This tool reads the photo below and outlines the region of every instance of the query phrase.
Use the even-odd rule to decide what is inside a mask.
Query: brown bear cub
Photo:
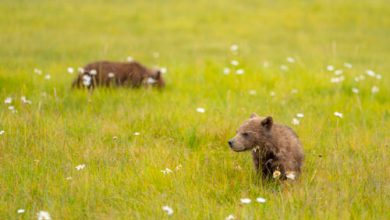
[[[135,87],[133,88],[144,86],[146,87],[150,85],[155,86],[161,88],[165,86],[165,83],[160,70],[158,69],[150,69],[135,61],[129,62],[121,62],[101,61],[88,64],[80,70],[78,77],[73,81],[72,86],[73,88],[77,87],[78,88],[85,87],[91,89],[98,86],[103,86],[107,87],[114,86],[119,87],[117,86]]]
[[[253,161],[257,172],[261,172],[264,178],[268,178],[293,179],[297,178],[300,173],[304,157],[303,150],[300,142],[297,136],[293,130],[287,126],[274,123],[272,117],[269,116],[265,118],[252,114],[249,120],[245,121],[237,131],[237,135],[227,142],[231,149],[237,152],[252,150]]]

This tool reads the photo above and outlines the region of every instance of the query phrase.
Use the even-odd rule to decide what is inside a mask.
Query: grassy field
[[[170,1],[44,1],[2,0],[0,7],[0,219],[35,219],[40,210],[48,211],[53,219],[224,219],[232,213],[237,219],[390,219],[390,151],[389,147],[390,113],[390,8],[387,0],[341,1]],[[289,125],[299,134],[306,156],[302,177],[294,183],[262,183],[255,174],[250,153],[234,153],[226,144],[238,127],[252,112],[273,116],[276,122]],[[76,68],[97,59],[125,60],[129,55],[147,65],[166,67],[167,88],[162,91],[150,89],[100,89],[91,94],[83,90],[72,91],[69,86],[75,75],[67,72],[68,67]],[[175,212],[170,216],[161,209],[166,205]],[[253,203],[241,205],[240,198],[251,198]],[[258,197],[266,198],[266,203],[260,204],[254,200]],[[238,44],[237,52],[229,50],[232,44]],[[342,112],[343,118],[335,117],[334,112]],[[299,125],[291,124],[294,117],[300,121]],[[41,75],[34,73],[34,67],[43,71]],[[239,66],[232,66],[231,60],[238,60]],[[205,113],[198,113],[196,108],[205,108]],[[231,69],[230,74],[223,74],[226,67]],[[296,113],[304,113],[304,118],[297,118]],[[328,71],[329,65],[340,71]],[[172,169],[172,173],[164,174],[166,168]],[[21,101],[22,95],[32,102]],[[235,74],[241,68],[245,74]],[[84,164],[84,170],[75,168]]]

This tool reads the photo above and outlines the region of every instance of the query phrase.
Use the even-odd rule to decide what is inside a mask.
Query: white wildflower
[[[114,73],[110,72],[109,74],[108,72],[108,77],[111,78],[112,78],[116,75]]]
[[[251,199],[247,198],[244,198],[240,199],[240,200],[242,204],[247,204],[251,203]]]
[[[83,75],[82,80],[83,78],[83,85],[85,86],[89,86],[91,83],[92,78],[88,75]]]
[[[84,68],[80,67],[78,67],[78,72],[79,74],[83,74],[84,72]]]
[[[74,68],[72,67],[68,67],[67,70],[69,74],[73,74],[74,72]]]
[[[40,74],[41,76],[42,72],[40,69],[34,68],[34,73],[38,74],[39,76]]]
[[[329,71],[334,71],[334,66],[330,65],[329,65],[325,68]]]
[[[284,65],[281,65],[280,68],[280,70],[284,71],[288,71],[289,70],[288,66]]]
[[[377,73],[375,77],[377,77],[375,78],[379,80],[382,79],[382,75],[378,74]]]
[[[363,75],[358,75],[360,76],[355,77],[355,81],[357,82],[361,81],[365,79],[365,76]]]
[[[291,123],[294,125],[299,125],[300,123],[299,119],[295,118],[293,118]]]
[[[174,172],[170,169],[168,168],[164,168],[166,169],[159,171],[161,172],[165,175],[166,175]]]
[[[81,170],[85,168],[87,166],[85,164],[81,164],[79,166],[78,164],[75,168],[77,169],[75,170]]]
[[[160,71],[162,74],[166,74],[167,72],[167,67],[162,67],[161,66]]]
[[[287,179],[295,180],[296,176],[295,172],[293,171],[287,171],[286,174]]]
[[[168,214],[166,215],[172,215],[174,212],[172,208],[168,206],[166,206],[166,205],[162,207],[163,211],[164,211]]]
[[[225,67],[223,71],[224,74],[227,75],[230,73],[230,68],[226,67]]]
[[[5,104],[11,104],[12,102],[12,98],[11,97],[7,97],[4,101]]]
[[[339,112],[334,112],[334,115],[339,118],[343,118],[343,114]]]
[[[265,203],[266,201],[266,199],[261,197],[259,197],[255,200],[260,203]]]
[[[246,72],[242,69],[238,69],[237,71],[236,69],[236,74],[239,75],[245,74],[243,73]]]
[[[140,134],[140,132],[134,132],[133,135],[135,136],[139,136]]]
[[[130,62],[134,61],[133,57],[129,56],[126,58],[127,63],[128,62]]]
[[[50,214],[46,211],[39,211],[37,214],[37,216],[38,220],[51,220],[51,218]]]
[[[279,170],[275,170],[273,173],[273,177],[274,179],[278,179],[280,177],[281,173]]]
[[[47,80],[50,80],[51,78],[50,74],[46,74],[44,78]]]
[[[352,88],[352,92],[356,94],[360,93],[359,92],[359,89],[357,88]]]
[[[234,44],[232,45],[231,45],[230,49],[232,52],[236,52],[238,49],[239,48],[238,45]]]
[[[249,90],[249,94],[252,95],[256,95],[257,91],[256,93],[256,90]]]
[[[155,84],[157,81],[151,77],[148,77],[147,82],[147,84]]]
[[[238,64],[240,63],[236,60],[232,60],[231,63],[231,65],[236,66],[240,65]]]
[[[375,77],[375,72],[372,70],[366,70],[366,73],[368,76]]]
[[[295,63],[295,59],[292,57],[288,57],[286,58],[287,62],[291,63]]]
[[[303,118],[304,116],[304,114],[302,113],[298,113],[295,115],[299,118]]]
[[[341,70],[335,70],[334,73],[335,75],[339,75],[343,74],[343,71]]]
[[[22,103],[27,104],[32,104],[32,101],[28,100],[27,99],[25,96],[21,96],[21,99]]]
[[[175,170],[177,171],[181,169],[182,167],[182,165],[180,164],[177,166],[176,166]]]
[[[73,177],[70,176],[66,177],[66,180],[72,180],[72,178]]]
[[[18,209],[17,212],[19,214],[25,213],[25,209]]]
[[[226,220],[234,220],[235,218],[236,217],[232,214],[231,214],[224,219]]]
[[[93,69],[88,72],[93,76],[97,74],[97,70]]]
[[[200,113],[205,113],[206,110],[203,108],[199,107],[195,110]]]
[[[15,107],[11,105],[11,106],[8,107],[9,110],[14,111],[15,109]]]
[[[0,135],[2,135],[6,132],[4,130],[0,130]]]
[[[374,94],[379,92],[379,88],[377,86],[373,86],[371,90],[372,93]]]
[[[351,69],[352,68],[352,64],[350,63],[346,63],[348,62],[344,63],[344,67]]]
[[[339,76],[341,77],[332,77],[330,81],[332,83],[339,83],[343,81],[344,81],[345,77],[344,79],[344,76]]]

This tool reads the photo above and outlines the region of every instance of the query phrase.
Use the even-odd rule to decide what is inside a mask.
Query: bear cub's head
[[[159,69],[155,68],[148,71],[148,73],[147,84],[148,84],[155,87],[161,88],[165,87],[165,83],[164,79],[162,75],[162,71]]]
[[[271,131],[273,124],[273,120],[271,116],[265,117],[260,117],[253,113],[250,117],[250,119],[244,122],[237,131],[236,135],[228,141],[228,143],[231,149],[237,152],[246,151],[251,150],[258,146],[264,146],[267,141],[271,135]]]

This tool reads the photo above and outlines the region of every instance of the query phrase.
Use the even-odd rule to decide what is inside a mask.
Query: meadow
[[[389,147],[390,113],[390,8],[387,0],[337,1],[266,1],[244,0],[186,1],[166,0],[135,1],[115,0],[53,1],[1,0],[0,8],[0,219],[35,219],[40,211],[48,212],[52,219],[227,219],[296,219],[390,219],[390,151]],[[305,153],[305,162],[302,175],[297,181],[277,182],[262,182],[254,170],[250,153],[236,153],[229,149],[227,143],[241,123],[254,112],[262,116],[271,115],[276,122],[290,125],[300,137]],[[97,89],[93,93],[69,88],[78,68],[89,62],[103,59],[123,61],[130,56],[146,65],[166,68],[166,88],[161,91],[154,89]],[[252,199],[250,204],[241,203],[242,198]],[[265,203],[256,202],[257,197],[265,198]],[[69,74],[68,67],[75,69]]]

